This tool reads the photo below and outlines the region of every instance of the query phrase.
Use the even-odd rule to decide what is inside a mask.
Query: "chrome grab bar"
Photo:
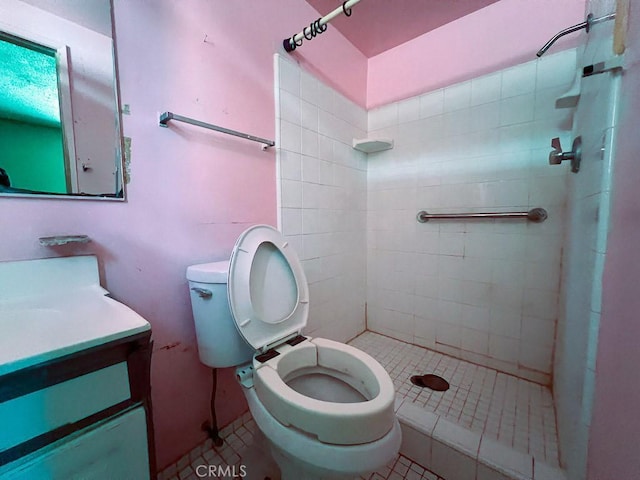
[[[480,213],[458,213],[436,214],[430,214],[424,210],[417,213],[417,222],[424,223],[432,219],[451,219],[474,218],[519,218],[526,219],[533,222],[539,223],[544,221],[548,216],[547,211],[543,208],[538,207],[525,212],[502,212]]]

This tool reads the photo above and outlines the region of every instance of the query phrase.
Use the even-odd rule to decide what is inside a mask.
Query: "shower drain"
[[[448,382],[443,378],[437,375],[431,374],[427,374],[423,375],[415,375],[410,378],[410,381],[416,386],[429,388],[436,391],[444,391],[448,390],[450,386]]]

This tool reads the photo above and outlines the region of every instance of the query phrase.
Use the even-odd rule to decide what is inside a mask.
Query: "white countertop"
[[[2,295],[11,289],[0,289],[0,375],[4,375],[21,369],[151,329],[150,324],[130,308],[106,296],[108,292],[91,279],[83,285],[77,281],[68,288],[61,288],[60,282],[50,288],[40,285],[36,288],[28,288],[39,282],[36,278],[33,282],[27,282],[20,295]],[[95,263],[97,276],[97,263],[94,257],[86,257],[81,263]],[[24,264],[20,266],[39,267],[48,263]],[[56,258],[55,266],[66,267],[65,263]],[[70,274],[70,268],[65,268],[65,275]]]

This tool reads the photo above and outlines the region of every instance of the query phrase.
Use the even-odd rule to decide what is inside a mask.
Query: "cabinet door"
[[[145,414],[144,407],[138,407],[125,413],[109,419],[93,427],[78,432],[64,441],[59,441],[15,462],[16,466],[10,464],[0,469],[0,480],[31,480],[36,479],[59,480],[103,480],[107,479],[128,480],[144,480],[150,478]]]
[[[116,364],[82,375],[4,402],[0,402],[0,423],[7,434],[0,435],[0,452],[8,449],[65,425],[76,422],[131,398],[127,362],[121,362]]]

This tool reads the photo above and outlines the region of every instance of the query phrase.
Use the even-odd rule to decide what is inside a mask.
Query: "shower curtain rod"
[[[323,33],[327,28],[327,24],[337,16],[343,13],[347,16],[351,16],[351,7],[361,1],[359,0],[349,0],[342,3],[342,5],[323,17],[320,18],[313,22],[308,26],[303,28],[302,31],[290,37],[283,40],[283,45],[286,51],[290,52],[294,51],[297,47],[301,46],[304,39],[311,40],[319,34]]]

